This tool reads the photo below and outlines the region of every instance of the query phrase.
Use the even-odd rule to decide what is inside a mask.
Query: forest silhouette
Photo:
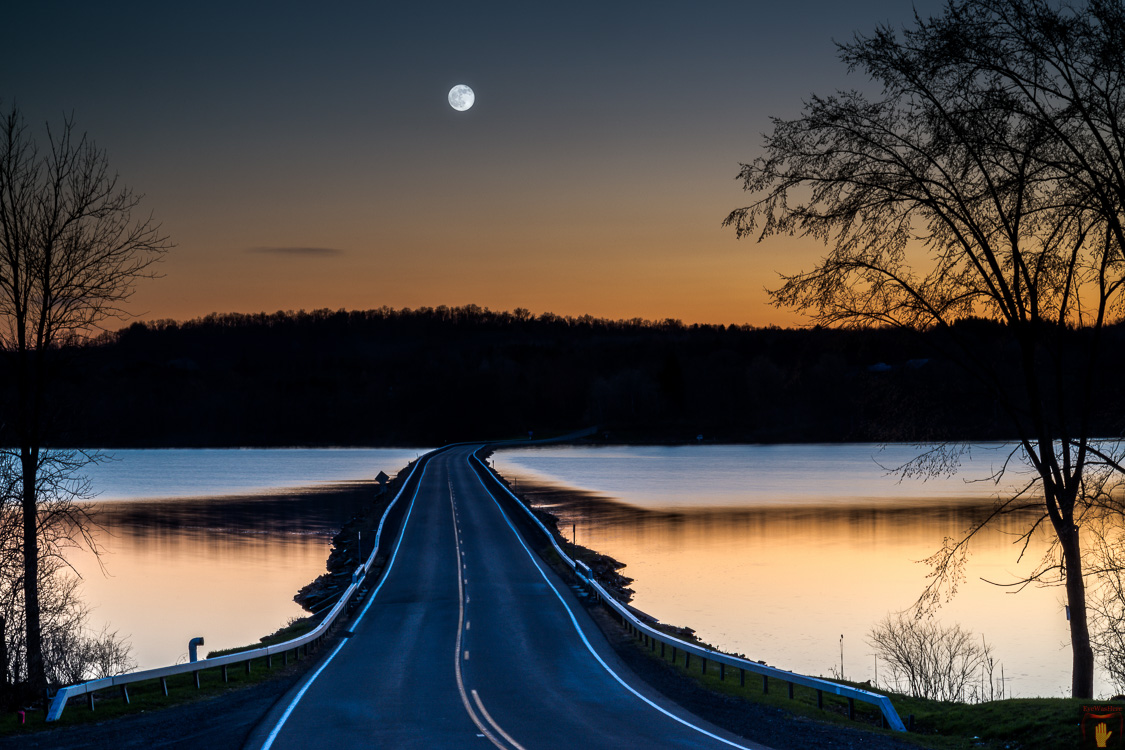
[[[682,324],[678,321],[615,320],[495,311],[473,306],[210,315],[190,321],[138,322],[86,344],[55,352],[62,373],[54,434],[62,445],[110,447],[334,445],[435,445],[453,441],[543,435],[597,424],[601,440],[670,442],[707,441],[785,442],[986,440],[1012,438],[1012,431],[986,391],[942,352],[944,333],[864,329],[791,329]],[[956,325],[971,332],[982,354],[1003,365],[1011,351],[1003,326],[969,319]],[[1119,435],[1123,408],[1116,389],[1100,386],[1097,434]],[[1108,372],[1120,372],[1125,326],[1107,331]]]

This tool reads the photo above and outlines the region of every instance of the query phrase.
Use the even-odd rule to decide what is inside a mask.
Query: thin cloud
[[[343,255],[345,251],[333,248],[311,247],[271,246],[250,247],[246,252],[260,254],[325,257]]]

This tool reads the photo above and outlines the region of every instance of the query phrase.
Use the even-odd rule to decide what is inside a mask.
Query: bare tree
[[[51,557],[41,561],[39,568],[40,615],[44,660],[47,682],[51,685],[60,685],[122,673],[135,667],[128,642],[106,626],[98,633],[88,627],[89,610],[80,597],[79,586],[80,580],[60,557]],[[21,697],[11,689],[26,679],[26,639],[24,630],[15,626],[5,641],[11,668],[11,684],[0,683],[0,704],[7,703],[6,699]],[[25,620],[21,586],[2,586],[0,590],[4,595],[0,602],[0,620],[18,625]]]
[[[74,466],[75,454],[52,451],[53,404],[50,391],[59,348],[92,335],[107,318],[122,315],[121,305],[130,295],[137,280],[151,275],[151,265],[170,246],[151,217],[133,218],[141,198],[120,184],[104,152],[75,130],[73,118],[66,118],[58,130],[47,127],[42,151],[14,107],[0,122],[0,345],[13,382],[13,401],[7,427],[19,464],[19,506],[21,529],[22,593],[25,616],[25,646],[28,684],[37,691],[48,684],[44,662],[39,569],[42,563],[43,530],[59,526],[41,523],[43,483],[57,490],[67,488],[66,472]]]
[[[1125,690],[1125,504],[1121,501],[1125,493],[1125,480],[1119,474],[1104,472],[1087,482],[1087,501],[1096,508],[1096,512],[1087,514],[1085,545],[1088,551],[1089,570],[1092,581],[1089,606],[1090,610],[1092,646],[1097,657],[1111,683],[1119,693]]]
[[[800,234],[825,242],[830,249],[813,270],[788,277],[772,294],[775,303],[805,311],[819,324],[880,325],[941,331],[947,350],[995,395],[1020,443],[1013,455],[1034,470],[1035,484],[1000,503],[993,514],[1038,509],[1024,542],[1041,525],[1049,525],[1060,553],[1030,578],[1065,585],[1073,653],[1072,694],[1092,697],[1093,673],[1080,528],[1091,505],[1083,488],[1090,470],[1121,471],[1117,445],[1091,440],[1091,417],[1099,405],[1104,325],[1120,312],[1125,271],[1125,12],[1115,0],[1056,6],[1042,0],[954,0],[934,20],[915,17],[913,26],[900,32],[886,26],[838,47],[843,61],[882,87],[878,99],[855,91],[811,99],[797,120],[775,120],[762,157],[742,167],[740,180],[757,198],[725,219],[740,235]],[[935,578],[918,604],[935,607],[946,583],[955,588],[967,544],[979,525],[934,556]],[[959,457],[957,450],[929,454],[904,470],[947,470]],[[971,318],[994,321],[983,337]]]
[[[1003,684],[997,685],[994,674],[996,665],[991,653],[991,648],[982,637],[979,643],[973,633],[956,625],[944,626],[931,619],[922,620],[900,614],[887,616],[872,628],[866,640],[874,648],[884,667],[883,674],[889,676],[881,683],[887,688],[913,696],[937,700],[967,702],[983,702],[1003,695]]]

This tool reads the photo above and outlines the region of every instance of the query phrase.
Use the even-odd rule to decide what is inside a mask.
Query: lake
[[[666,622],[693,627],[706,642],[786,669],[826,675],[840,664],[840,638],[843,634],[845,677],[862,680],[875,678],[876,663],[864,635],[885,613],[910,607],[925,585],[928,568],[918,562],[936,551],[944,537],[962,533],[1002,489],[989,482],[966,482],[985,476],[1007,455],[997,446],[978,447],[962,476],[900,482],[886,471],[914,455],[911,446],[843,445],[693,446],[673,447],[548,447],[501,451],[494,456],[498,469],[519,484],[567,488],[570,500],[553,507],[567,536],[627,563],[624,573],[634,578],[634,605]],[[114,460],[90,468],[103,530],[98,533],[106,575],[88,552],[69,557],[84,577],[83,595],[93,608],[90,623],[97,630],[103,622],[129,636],[142,669],[186,659],[188,639],[204,635],[207,650],[250,644],[304,612],[291,600],[298,589],[323,572],[331,537],[368,497],[370,479],[381,469],[392,476],[424,449],[119,450]],[[962,591],[936,615],[985,635],[1002,663],[1010,696],[1060,696],[1069,692],[1070,657],[1068,634],[1059,589],[1034,587],[1012,595],[979,579],[1005,581],[1030,568],[1017,564],[1012,542],[1023,527],[1020,519],[1010,519],[977,538]],[[1099,679],[1096,692],[1106,695],[1110,688]],[[1043,550],[1046,540],[1038,537],[1032,552]]]
[[[635,579],[633,605],[665,622],[693,628],[706,643],[785,669],[823,676],[840,669],[842,635],[844,676],[857,681],[875,679],[878,666],[865,635],[886,613],[910,608],[926,584],[929,567],[919,562],[939,550],[944,537],[961,535],[997,498],[1028,478],[1009,475],[1001,486],[986,480],[1009,454],[1004,446],[976,446],[958,475],[900,481],[890,470],[917,454],[915,446],[856,445],[687,446],[671,447],[543,447],[498,451],[495,467],[518,486],[572,489],[571,497],[551,507],[567,537],[627,564],[622,573]],[[943,623],[958,623],[988,640],[1002,666],[1009,697],[1069,695],[1071,657],[1061,589],[1029,587],[1017,595],[980,579],[1006,583],[1028,572],[1046,549],[1047,536],[1035,535],[1024,564],[1017,564],[1016,538],[1027,528],[1027,518],[1009,517],[974,539],[965,583],[936,616]],[[1112,692],[1099,674],[1094,690],[1101,696]]]
[[[128,637],[140,669],[186,661],[188,640],[203,635],[206,651],[253,643],[305,613],[292,601],[296,591],[324,572],[333,534],[371,497],[373,477],[382,470],[392,477],[424,449],[171,449],[112,451],[112,460],[88,467],[87,473],[99,495],[93,502],[101,528],[94,533],[102,552],[100,563],[90,552],[72,550],[66,556],[83,578],[82,596],[92,609],[89,624],[98,631],[104,623]]]

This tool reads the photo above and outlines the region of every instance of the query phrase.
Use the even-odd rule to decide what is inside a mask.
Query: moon
[[[462,84],[458,84],[449,91],[448,98],[448,102],[453,109],[460,111],[465,111],[471,108],[475,101],[475,95],[473,91],[469,86]]]

